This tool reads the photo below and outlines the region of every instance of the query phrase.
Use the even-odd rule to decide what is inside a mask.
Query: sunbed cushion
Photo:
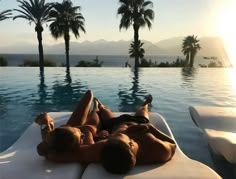
[[[236,108],[232,108],[204,106],[191,106],[189,109],[193,120],[198,127],[202,130],[205,136],[208,141],[208,143],[214,153],[218,155],[223,156],[228,162],[236,164]]]
[[[78,163],[57,164],[48,161],[43,157],[39,156],[36,149],[36,145],[40,143],[41,139],[40,129],[38,125],[34,123],[30,126],[16,142],[9,148],[5,151],[0,154],[0,179],[28,179],[26,178],[38,179],[71,179],[81,177],[83,170],[82,166]],[[68,118],[70,113],[49,113],[55,120],[55,125],[57,126],[64,123]]]
[[[145,179],[152,178],[171,179],[176,178],[187,179],[196,178],[203,179],[221,178],[217,173],[207,166],[197,161],[191,159],[184,155],[184,154],[178,146],[176,152],[174,156],[169,162],[162,164],[147,165],[137,166],[133,169],[128,174],[124,175],[116,175],[109,173],[99,164],[90,164],[85,170],[83,174],[82,179],[108,179],[112,178],[115,179],[124,178],[128,179],[145,178]],[[152,124],[153,124],[163,132],[170,136],[174,138],[172,133],[168,125],[165,120],[160,114],[156,113],[150,113],[150,120]]]
[[[209,129],[205,129],[207,139],[208,139],[209,144],[215,154],[222,155],[228,162],[232,163],[236,163],[236,133],[229,132],[216,130]]]
[[[160,164],[140,166],[136,166],[131,172],[126,175],[113,175],[106,172],[100,164],[91,164],[84,170],[80,164],[76,163],[58,164],[47,161],[42,157],[38,156],[36,149],[37,144],[41,141],[40,131],[38,126],[36,124],[32,124],[16,142],[8,149],[0,154],[0,178],[18,179],[32,178],[37,179],[44,179],[48,178],[53,179],[76,179],[81,178],[86,179],[124,178],[187,178],[197,178],[201,179],[214,178],[220,178],[220,176],[210,168],[199,162],[190,159],[183,154],[179,147],[177,147],[176,153],[171,161],[164,164]],[[150,121],[161,130],[171,137],[173,137],[172,133],[163,117],[156,113],[151,113]],[[49,113],[55,120],[56,126],[64,124],[71,114],[70,112],[59,112],[57,113]],[[117,113],[118,116],[121,113]]]

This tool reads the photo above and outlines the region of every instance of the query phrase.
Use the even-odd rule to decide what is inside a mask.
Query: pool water
[[[209,152],[206,149],[207,145],[202,133],[194,124],[191,119],[188,109],[189,105],[206,105],[228,107],[234,107],[236,104],[236,83],[234,79],[235,73],[234,69],[212,68],[211,69],[205,68],[188,69],[176,68],[143,68],[136,70],[129,68],[80,68],[72,67],[69,75],[65,72],[65,68],[61,67],[49,67],[45,68],[44,75],[39,75],[39,68],[27,67],[0,67],[0,151],[4,150],[20,137],[20,136],[33,121],[35,116],[43,111],[73,111],[77,102],[87,89],[91,89],[96,97],[113,110],[122,112],[129,111],[134,111],[143,101],[148,94],[152,94],[154,99],[150,109],[151,112],[157,112],[161,113],[168,123],[180,147],[185,154],[191,158],[198,160],[210,166],[212,165]]]

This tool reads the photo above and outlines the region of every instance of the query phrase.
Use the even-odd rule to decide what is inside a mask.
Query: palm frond
[[[154,12],[151,8],[153,7],[153,3],[151,1],[139,0],[119,0],[120,4],[121,4],[117,11],[117,14],[122,16],[121,17],[119,28],[120,30],[123,28],[128,29],[132,24],[136,24],[139,27],[144,27],[147,25],[149,29],[152,27],[152,22],[154,19]],[[127,19],[129,19],[129,23],[128,21]]]
[[[19,9],[15,9],[13,10],[19,13],[19,15],[14,16],[13,19],[14,20],[18,18],[23,18],[27,20],[36,24],[40,24],[42,27],[42,24],[47,22],[49,13],[50,9],[51,11],[52,5],[54,3],[45,3],[45,0],[29,0],[29,2],[25,0],[17,0],[17,1],[19,4]]]
[[[10,18],[11,18],[12,12],[11,14],[12,10],[5,10],[1,12],[0,13],[0,21]]]
[[[75,36],[77,39],[80,35],[79,31],[86,32],[84,27],[85,25],[84,24],[85,20],[83,16],[80,12],[76,12],[82,8],[79,6],[73,6],[73,4],[72,2],[68,0],[65,0],[61,3],[54,3],[53,5],[53,9],[50,11],[49,16],[49,20],[47,21],[51,21],[50,28],[51,34],[56,38],[63,36],[63,35],[71,30],[72,32]]]

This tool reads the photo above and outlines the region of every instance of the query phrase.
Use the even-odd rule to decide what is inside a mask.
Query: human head
[[[136,142],[135,142],[126,135],[124,134],[119,133],[110,137],[107,141],[103,148],[101,156],[102,163],[105,169],[109,172],[119,174],[124,174],[131,170],[135,165],[136,163],[136,156],[138,148],[138,146]]]
[[[62,127],[57,128],[53,131],[50,134],[48,143],[49,143],[50,150],[51,150],[58,153],[62,153],[74,150],[77,147],[82,143],[82,135],[83,135],[80,130],[80,129],[73,127],[66,126],[62,126]]]

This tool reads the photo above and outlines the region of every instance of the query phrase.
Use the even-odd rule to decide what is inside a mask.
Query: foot
[[[94,98],[94,103],[96,100],[96,102],[98,106],[98,108],[99,110],[105,106],[95,97]]]
[[[94,101],[93,111],[99,112],[99,104],[97,98],[94,97],[93,103]]]
[[[151,104],[151,103],[153,99],[152,95],[150,94],[149,94],[146,99],[144,103],[143,102],[143,106],[148,105],[146,104]]]

